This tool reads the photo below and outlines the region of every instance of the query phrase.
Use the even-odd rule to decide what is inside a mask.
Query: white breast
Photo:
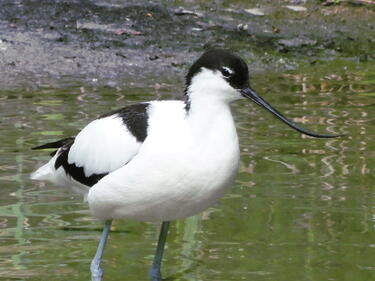
[[[201,119],[199,126],[194,118],[186,115],[183,102],[175,101],[166,101],[164,102],[154,102],[149,111],[149,121],[148,136],[138,152],[130,163],[108,175],[90,189],[88,200],[92,213],[101,219],[116,218],[126,218],[149,221],[172,220],[189,216],[204,210],[222,196],[226,189],[230,186],[238,168],[239,158],[238,140],[229,107],[225,110],[220,109],[220,114],[209,120]],[[200,135],[204,129],[204,135]]]

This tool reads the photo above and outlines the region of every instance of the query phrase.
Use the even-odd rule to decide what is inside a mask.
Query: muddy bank
[[[4,88],[25,87],[36,87],[48,85],[62,86],[66,83],[91,84],[120,86],[128,82],[143,83],[148,79],[163,76],[172,78],[183,73],[190,63],[206,48],[211,46],[228,48],[238,52],[247,59],[252,71],[261,71],[269,69],[289,70],[307,63],[313,64],[330,60],[349,60],[362,61],[375,60],[375,5],[336,1],[332,3],[320,1],[262,1],[262,4],[255,4],[261,1],[220,1],[205,3],[194,1],[117,1],[113,0],[91,1],[18,1],[2,0],[0,12],[0,85]]]

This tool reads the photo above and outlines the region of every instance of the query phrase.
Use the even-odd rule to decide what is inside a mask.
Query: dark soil
[[[337,5],[321,1],[213,1],[206,2],[184,1],[185,7],[179,7],[172,1],[139,1],[81,0],[61,1],[55,0],[31,1],[1,0],[0,17],[0,87],[9,88],[28,86],[37,87],[46,85],[63,86],[67,83],[90,84],[117,86],[130,81],[142,83],[151,77],[175,77],[178,72],[183,73],[192,62],[204,49],[212,47],[227,48],[239,53],[248,61],[252,72],[270,69],[288,70],[296,68],[301,64],[330,60],[349,60],[362,61],[375,60],[375,5],[352,4],[344,2]],[[256,7],[265,14],[261,16],[245,10]],[[306,11],[295,11],[286,4],[306,8]]]

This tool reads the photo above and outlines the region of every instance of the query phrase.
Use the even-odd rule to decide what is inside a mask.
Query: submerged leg
[[[162,223],[161,229],[160,233],[157,247],[150,274],[151,281],[161,281],[161,270],[160,270],[165,244],[167,237],[170,222],[168,221]]]
[[[100,239],[99,243],[94,259],[92,260],[90,268],[91,272],[91,280],[94,281],[102,281],[103,271],[100,266],[101,261],[104,250],[109,233],[112,221],[113,220],[107,220],[104,226],[102,235]]]

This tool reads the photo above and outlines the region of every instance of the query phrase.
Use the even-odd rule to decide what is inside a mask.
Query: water
[[[242,159],[240,172],[234,187],[218,204],[198,216],[172,224],[162,271],[166,280],[182,281],[201,280],[289,280],[309,281],[314,280],[375,280],[375,204],[374,200],[375,118],[375,68],[372,64],[340,63],[331,62],[286,73],[260,73],[253,76],[253,87],[272,104],[295,121],[314,131],[347,134],[344,138],[323,140],[304,137],[293,131],[253,104],[238,102],[233,107],[241,141]],[[0,214],[0,280],[89,280],[89,263],[94,254],[101,231],[101,224],[89,216],[87,207],[80,197],[53,185],[29,181],[29,173],[48,159],[47,152],[31,151],[30,147],[74,134],[95,116],[126,104],[156,98],[176,98],[180,94],[170,95],[175,87],[182,87],[182,78],[175,84],[169,79],[156,77],[141,84],[127,84],[121,89],[85,86],[73,81],[62,89],[47,85],[35,89],[27,87],[0,93],[0,144],[0,179],[1,183]],[[115,221],[104,257],[105,280],[146,280],[156,245],[159,226],[154,224],[124,221]]]

